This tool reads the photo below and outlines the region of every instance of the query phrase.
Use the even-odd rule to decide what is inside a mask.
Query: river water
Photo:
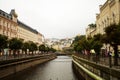
[[[7,77],[4,79],[1,80],[78,80],[75,76],[72,70],[72,58],[68,56],[57,56],[59,57],[55,59],[46,63],[42,64],[37,66],[24,71],[22,71],[20,72]]]

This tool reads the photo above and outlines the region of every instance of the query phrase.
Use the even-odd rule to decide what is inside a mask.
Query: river
[[[72,64],[71,66],[72,62],[72,58],[68,56],[57,56],[59,57],[55,59],[46,63],[38,65],[29,69],[25,70],[15,74],[9,76],[1,80],[78,80],[75,76],[72,70]]]

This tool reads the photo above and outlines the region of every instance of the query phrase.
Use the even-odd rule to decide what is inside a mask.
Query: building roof
[[[0,16],[2,16],[10,20],[12,20],[12,15],[7,13],[0,9]]]
[[[38,32],[38,31],[34,29],[22,22],[18,20],[17,21],[17,25],[18,23],[19,27],[21,27],[30,31],[36,34],[42,35],[42,34]],[[13,13],[9,14],[0,9],[0,16],[2,16],[10,20],[12,20],[12,14]],[[14,10],[14,9],[10,11],[15,12]],[[17,14],[15,13],[15,14],[17,18]]]
[[[22,22],[18,20],[17,22],[19,26],[32,32],[36,34],[38,34],[38,31],[34,29]]]

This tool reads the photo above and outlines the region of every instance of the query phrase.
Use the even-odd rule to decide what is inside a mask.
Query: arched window
[[[104,27],[107,27],[107,23],[105,19],[104,21],[105,25]]]
[[[109,26],[109,17],[107,17],[107,26]]]
[[[112,15],[113,23],[115,23],[115,13],[113,11]]]

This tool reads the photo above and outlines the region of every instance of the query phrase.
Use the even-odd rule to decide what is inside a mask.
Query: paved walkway
[[[89,55],[79,54],[75,54],[80,57],[88,60],[92,62],[95,62],[97,64],[104,65],[110,67],[111,65],[111,68],[120,69],[120,56],[118,59],[118,66],[115,66],[114,63],[114,57],[110,57],[112,58],[108,57],[98,56],[97,57],[94,55]]]
[[[48,54],[40,54],[28,55],[22,54],[24,55],[19,55],[15,56],[11,55],[6,55],[0,56],[0,61],[10,60],[14,59],[18,59],[31,57],[41,56],[50,55]]]

